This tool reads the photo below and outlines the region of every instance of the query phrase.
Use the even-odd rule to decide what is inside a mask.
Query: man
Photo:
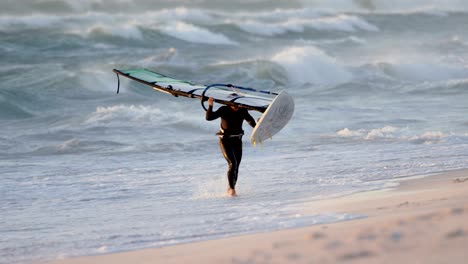
[[[247,109],[241,108],[234,106],[223,106],[213,113],[213,105],[214,99],[209,97],[208,101],[209,105],[206,115],[206,120],[211,121],[221,117],[221,129],[217,134],[220,138],[220,147],[225,158],[228,163],[229,167],[227,174],[229,185],[228,194],[231,196],[236,196],[235,186],[237,181],[238,171],[242,156],[242,137],[244,132],[242,128],[243,122],[245,119],[249,124],[250,126],[255,127],[256,123],[253,117],[248,113]]]

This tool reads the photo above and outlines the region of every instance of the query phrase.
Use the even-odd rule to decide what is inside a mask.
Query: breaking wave
[[[238,43],[231,40],[227,37],[221,34],[215,33],[203,28],[194,25],[179,21],[180,22],[171,23],[161,28],[161,31],[168,35],[190,42],[196,43],[213,44],[231,45],[235,45]]]
[[[285,68],[288,73],[291,82],[294,83],[304,84],[306,83],[324,85],[332,85],[332,86],[347,82],[352,79],[352,74],[334,58],[328,55],[323,51],[312,46],[306,47],[290,47],[283,50],[273,56],[271,60]]]
[[[267,36],[280,35],[289,32],[294,32],[299,33],[303,32],[308,28],[309,28],[321,31],[337,31],[354,32],[359,30],[370,31],[378,31],[379,29],[375,26],[358,17],[354,16],[340,14],[335,16],[326,16],[309,19],[303,18],[289,18],[283,21],[277,22],[271,22],[254,20],[250,20],[238,22],[234,22],[243,30],[250,33]]]
[[[440,131],[428,131],[421,134],[415,134],[407,128],[401,128],[390,126],[384,126],[386,127],[371,129],[360,129],[354,130],[347,128],[342,129],[336,132],[336,137],[341,138],[345,138],[359,140],[370,141],[387,140],[402,141],[411,143],[416,144],[436,144],[441,143],[445,141],[456,140],[460,140],[467,141],[468,139],[467,134],[450,134],[444,133]]]
[[[163,119],[173,119],[167,112],[155,107],[150,106],[138,105],[114,105],[116,106],[103,107],[99,107],[85,119],[84,124],[89,125],[100,125],[104,124],[108,126],[113,123],[117,124],[122,125],[122,123],[129,125],[132,123],[141,125],[145,126],[145,124],[154,124]]]

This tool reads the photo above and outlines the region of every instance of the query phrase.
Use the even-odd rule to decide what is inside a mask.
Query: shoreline
[[[468,243],[468,169],[463,169],[434,174],[395,179],[399,186],[380,190],[361,192],[340,197],[313,201],[305,204],[304,215],[310,215],[328,213],[341,213],[365,215],[365,217],[340,222],[231,237],[158,248],[94,256],[81,257],[45,262],[49,264],[77,264],[100,263],[108,264],[185,263],[344,263],[350,262],[367,263],[393,263],[398,260],[407,263],[464,263],[468,257],[467,247]]]

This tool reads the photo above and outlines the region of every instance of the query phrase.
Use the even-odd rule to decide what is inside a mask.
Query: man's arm
[[[256,126],[256,122],[252,116],[250,115],[248,111],[246,111],[246,115],[245,119],[249,124],[250,126],[254,128]]]
[[[211,121],[216,119],[220,117],[218,111],[213,112],[213,104],[214,100],[211,96],[208,100],[209,107],[208,108],[206,112],[206,120]]]

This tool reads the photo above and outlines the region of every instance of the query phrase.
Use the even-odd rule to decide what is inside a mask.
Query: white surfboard
[[[292,97],[286,92],[282,91],[270,104],[267,109],[263,114],[253,130],[251,136],[251,142],[255,145],[264,141],[270,138],[277,133],[288,123],[292,116],[294,111],[294,101]]]

